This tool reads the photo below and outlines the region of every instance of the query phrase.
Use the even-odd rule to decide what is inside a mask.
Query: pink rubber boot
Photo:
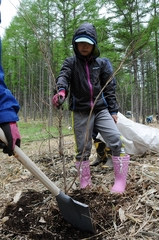
[[[88,159],[87,161],[77,162],[76,163],[76,167],[78,171],[80,182],[80,188],[83,188],[81,189],[88,187],[86,186],[91,186],[92,183],[91,182],[90,166],[90,163]]]
[[[111,190],[111,192],[118,193],[123,193],[125,190],[126,186],[126,182],[128,170],[128,166],[130,158],[129,154],[124,156],[112,156],[114,170],[115,176],[115,182]]]

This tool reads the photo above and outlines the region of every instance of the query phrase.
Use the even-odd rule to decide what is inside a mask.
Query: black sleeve
[[[61,69],[59,74],[56,80],[56,90],[59,91],[61,89],[65,89],[66,93],[66,97],[68,95],[68,91],[70,84],[70,82],[72,74],[72,73],[73,57],[69,57],[71,58],[67,58],[64,62]]]

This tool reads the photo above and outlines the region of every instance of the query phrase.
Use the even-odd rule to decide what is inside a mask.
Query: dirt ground
[[[57,204],[57,200],[49,190],[45,187],[13,156],[9,157],[1,152],[0,159],[0,239],[11,240],[38,240],[67,239],[116,239],[120,240],[127,239],[159,239],[159,227],[158,229],[159,216],[159,153],[147,152],[141,156],[131,156],[128,175],[126,191],[121,195],[109,193],[114,180],[114,174],[112,169],[103,168],[102,164],[95,167],[91,167],[92,183],[92,188],[83,190],[80,190],[75,166],[74,155],[74,143],[73,136],[68,136],[64,138],[64,157],[60,159],[58,148],[58,140],[56,139],[39,142],[32,142],[25,144],[22,143],[21,148],[24,152],[42,171],[50,180],[71,198],[89,206],[92,224],[94,232],[85,231],[74,227],[64,219]],[[93,146],[91,160],[95,159],[96,154]],[[151,126],[158,127],[157,125]]]

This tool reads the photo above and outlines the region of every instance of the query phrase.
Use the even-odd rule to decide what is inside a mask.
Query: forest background
[[[10,25],[6,30],[2,40],[2,63],[5,74],[5,81],[8,87],[17,99],[21,107],[20,116],[26,122],[30,119],[35,120],[39,119],[48,121],[49,126],[53,125],[57,110],[52,107],[52,97],[54,93],[55,81],[63,62],[65,58],[73,55],[72,43],[72,36],[79,25],[86,21],[94,24],[97,30],[98,38],[98,45],[101,53],[100,57],[107,57],[112,63],[117,83],[117,87],[116,91],[121,113],[125,115],[127,111],[131,111],[136,122],[142,122],[144,125],[146,116],[155,115],[159,112],[159,0],[115,0],[111,1],[107,0],[36,0],[21,0],[17,13]],[[63,108],[63,115],[67,125],[70,121],[70,114],[68,110],[68,101],[66,101]]]

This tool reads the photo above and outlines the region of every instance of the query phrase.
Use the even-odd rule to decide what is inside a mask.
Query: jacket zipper
[[[93,90],[92,85],[90,79],[90,74],[87,60],[86,63],[86,69],[87,79],[90,90],[90,104],[91,108],[92,108],[94,104],[93,101]]]

